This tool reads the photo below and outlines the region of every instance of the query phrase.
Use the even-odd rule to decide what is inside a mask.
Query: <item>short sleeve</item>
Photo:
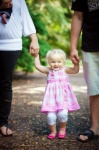
[[[85,0],[72,0],[72,5],[71,10],[78,11],[79,11],[83,12],[85,8],[84,4],[85,6],[84,1]]]
[[[23,34],[24,36],[28,36],[33,33],[36,33],[36,30],[32,19],[29,13],[25,0],[22,0],[21,11],[22,24],[23,30]]]

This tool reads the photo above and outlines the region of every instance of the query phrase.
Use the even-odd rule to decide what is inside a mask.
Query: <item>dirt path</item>
[[[71,83],[74,91],[80,104],[81,108],[79,111],[72,113],[69,114],[69,118],[67,126],[67,136],[65,139],[61,140],[57,139],[51,140],[47,139],[47,136],[49,132],[47,125],[46,119],[46,115],[40,113],[41,104],[45,87],[46,83],[46,76],[38,72],[26,75],[18,73],[15,74],[15,76],[13,84],[13,102],[11,114],[9,120],[10,126],[14,133],[13,137],[5,138],[0,135],[0,150],[99,150],[99,139],[96,139],[88,143],[83,144],[77,141],[76,138],[79,133],[88,129],[90,125],[89,114],[88,98],[86,92],[86,86],[83,77],[82,71],[80,71],[80,73],[76,75],[71,75],[70,78]],[[57,130],[59,127],[58,122],[57,124]]]

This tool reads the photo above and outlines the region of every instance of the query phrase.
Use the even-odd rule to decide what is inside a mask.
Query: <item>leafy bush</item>
[[[30,0],[26,0],[29,10],[31,16],[35,25],[37,32],[38,39],[40,47],[40,55],[41,63],[44,65],[46,65],[45,58],[47,51],[53,48],[58,48],[62,49],[66,52],[67,56],[68,57],[70,53],[70,39],[71,21],[72,16],[71,5],[71,0]],[[33,58],[29,53],[29,46],[30,42],[29,38],[23,38],[23,49],[17,64],[15,68],[20,69],[27,72],[30,72],[34,70],[34,65]],[[80,47],[81,43],[81,38],[78,45],[79,53],[81,55]]]

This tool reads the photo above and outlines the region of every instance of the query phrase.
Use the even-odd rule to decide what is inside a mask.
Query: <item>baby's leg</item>
[[[57,115],[58,119],[60,122],[60,127],[58,135],[59,138],[64,138],[66,135],[66,125],[68,118],[68,109],[64,109],[64,110],[59,111]]]
[[[49,140],[50,139],[54,139],[56,136],[56,121],[57,117],[55,112],[49,112],[47,115],[48,124],[51,132],[52,133],[48,135]]]
[[[60,122],[60,129],[62,129],[66,128],[66,123],[68,119],[68,109],[66,109],[59,111],[57,114],[58,119]]]
[[[50,128],[51,132],[56,132],[56,119],[57,117],[55,112],[49,112],[47,115],[48,124]]]

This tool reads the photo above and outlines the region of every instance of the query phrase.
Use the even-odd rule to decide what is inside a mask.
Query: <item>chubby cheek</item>
[[[54,65],[50,64],[50,68],[53,68],[53,66]]]
[[[54,68],[54,65],[52,65],[51,68]]]

